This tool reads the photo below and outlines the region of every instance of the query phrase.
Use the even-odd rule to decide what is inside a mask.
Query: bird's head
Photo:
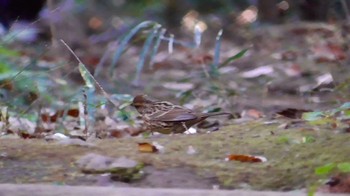
[[[146,95],[138,95],[136,96],[135,96],[131,104],[131,106],[135,107],[137,109],[144,107],[148,107],[147,106],[154,103],[154,101],[153,101]]]

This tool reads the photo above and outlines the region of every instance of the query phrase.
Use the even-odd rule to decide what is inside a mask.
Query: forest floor
[[[293,25],[267,27],[250,34],[243,45],[234,45],[234,38],[224,38],[222,46],[221,62],[248,47],[247,52],[240,58],[219,69],[220,77],[212,77],[208,75],[209,66],[207,60],[213,60],[213,49],[192,50],[180,47],[174,49],[173,55],[161,50],[156,57],[153,69],[147,69],[142,73],[140,85],[131,84],[141,47],[133,44],[118,62],[116,78],[107,77],[108,71],[96,77],[106,91],[120,97],[131,97],[140,93],[194,108],[199,106],[206,111],[226,111],[237,115],[232,119],[220,119],[206,130],[191,134],[161,135],[133,135],[132,130],[142,127],[133,108],[122,109],[108,106],[108,111],[97,115],[97,103],[106,97],[101,94],[81,93],[83,76],[86,85],[86,76],[73,67],[78,67],[78,63],[72,58],[61,67],[61,58],[51,52],[34,60],[43,65],[55,64],[63,70],[55,72],[54,68],[38,73],[42,66],[20,71],[12,70],[19,77],[2,70],[2,97],[9,114],[1,110],[2,131],[0,138],[0,183],[72,185],[159,188],[216,189],[236,189],[253,190],[329,192],[333,193],[350,192],[350,145],[349,58],[347,44],[346,28],[338,25],[314,24]],[[89,115],[96,113],[94,124],[89,127],[92,131],[99,134],[100,138],[86,141],[80,139],[84,130],[64,117],[86,120],[81,113],[82,95],[93,96],[94,106],[87,104]],[[37,51],[30,47],[15,44],[7,46],[12,50],[21,49],[21,54],[7,55],[6,59],[9,63],[28,61]],[[91,51],[85,52],[80,48],[76,52],[89,69],[93,69],[95,59]],[[125,157],[129,170],[117,171],[109,165],[121,157]],[[51,109],[51,114],[41,113],[42,105]],[[58,133],[67,135],[70,139],[54,138]],[[80,115],[73,114],[78,104]],[[58,112],[63,107],[67,114]],[[71,74],[67,77],[62,74],[66,72]],[[23,128],[23,124],[30,128]]]

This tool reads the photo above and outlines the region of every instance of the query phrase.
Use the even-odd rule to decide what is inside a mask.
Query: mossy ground
[[[315,175],[314,168],[330,163],[350,161],[350,134],[334,130],[301,127],[288,129],[278,128],[279,123],[266,124],[261,121],[242,123],[227,126],[216,132],[205,134],[179,135],[159,135],[148,138],[138,138],[106,139],[96,142],[96,147],[64,146],[38,139],[23,140],[17,139],[0,139],[0,183],[50,183],[75,184],[92,184],[76,167],[74,163],[78,157],[93,152],[114,157],[125,156],[152,166],[157,169],[184,168],[192,168],[196,174],[205,178],[215,178],[220,185],[225,188],[250,188],[258,190],[289,190],[307,187],[322,177]],[[268,162],[258,163],[245,163],[234,161],[225,161],[227,154],[247,154],[265,156]],[[139,153],[137,142],[151,142],[156,141],[165,148],[163,153]],[[187,148],[192,145],[198,153],[191,155],[187,154]],[[307,136],[312,136],[315,141],[305,143],[301,140]],[[173,175],[182,175],[178,173]],[[172,175],[167,177],[171,179]],[[141,180],[139,184],[143,185]]]

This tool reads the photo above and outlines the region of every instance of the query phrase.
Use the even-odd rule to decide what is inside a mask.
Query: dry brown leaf
[[[153,144],[147,143],[138,143],[138,146],[139,152],[148,153],[154,153],[158,152],[158,150]]]
[[[288,108],[283,110],[282,110],[276,113],[277,114],[288,118],[295,119],[301,119],[303,113],[306,112],[311,112],[311,110],[298,109],[292,108]]]
[[[255,119],[262,118],[264,116],[263,112],[255,109],[251,109],[247,110],[244,110],[241,115],[243,117],[250,117]]]
[[[64,110],[58,110],[55,114],[51,115],[47,113],[45,113],[41,114],[41,120],[44,122],[56,122],[58,118],[59,118],[63,117],[64,113]],[[67,115],[75,118],[79,116],[79,109],[71,109],[67,110]]]
[[[256,162],[265,162],[268,160],[264,157],[258,156],[247,155],[239,154],[231,154],[224,160],[228,161],[232,161],[249,162],[251,163]]]
[[[335,62],[339,60],[344,60],[346,57],[346,55],[343,48],[340,46],[335,44],[329,43],[325,44],[323,44],[317,45],[312,48],[313,56],[316,62],[320,63],[327,62]]]

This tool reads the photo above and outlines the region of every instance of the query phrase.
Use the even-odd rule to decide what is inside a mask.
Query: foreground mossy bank
[[[224,127],[219,131],[208,134],[178,135],[161,135],[148,138],[135,138],[109,139],[97,141],[95,147],[73,146],[64,146],[42,140],[0,139],[0,151],[3,155],[0,159],[0,183],[37,183],[41,182],[73,184],[89,184],[93,182],[85,180],[85,175],[80,172],[74,163],[79,157],[91,152],[114,157],[124,156],[152,166],[157,169],[165,170],[176,167],[191,168],[196,174],[205,178],[214,178],[213,183],[217,183],[226,188],[250,188],[260,190],[290,190],[309,186],[318,180],[320,176],[315,175],[314,169],[328,163],[336,163],[349,161],[350,148],[346,148],[350,143],[350,134],[323,129],[318,130],[301,128],[293,129],[283,129],[274,124],[267,125],[261,122],[248,123]],[[233,161],[225,161],[226,156],[230,154],[245,154],[265,156],[268,162],[258,163],[245,163]],[[164,147],[164,152],[153,154],[138,152],[138,142],[153,142],[153,140]],[[196,153],[188,153],[189,146],[194,149]],[[142,185],[142,179],[137,185]],[[170,179],[175,176],[166,176]]]

